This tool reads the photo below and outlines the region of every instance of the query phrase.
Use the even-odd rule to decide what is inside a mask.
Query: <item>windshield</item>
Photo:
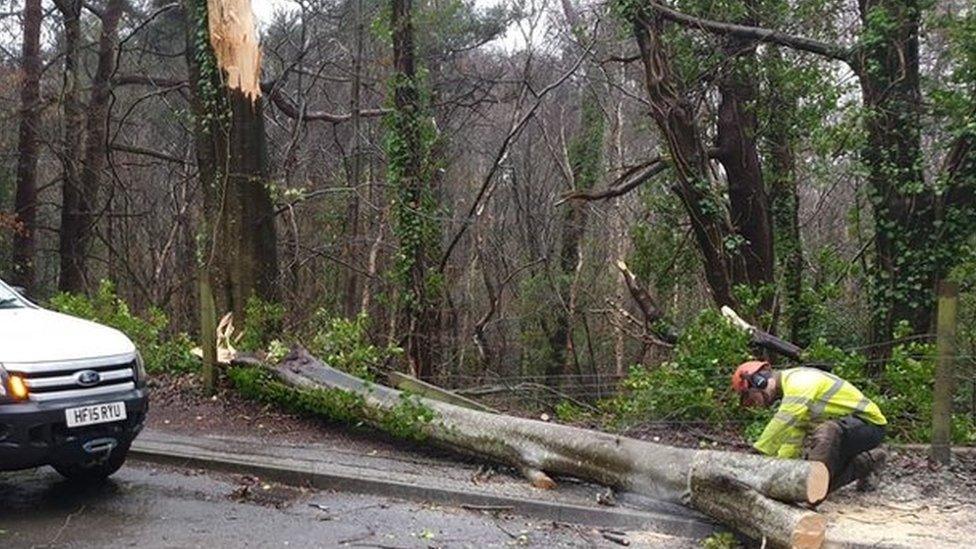
[[[20,308],[26,306],[22,299],[14,290],[10,288],[1,281],[0,282],[0,309],[5,308]]]

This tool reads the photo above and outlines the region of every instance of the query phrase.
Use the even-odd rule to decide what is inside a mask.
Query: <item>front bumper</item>
[[[145,389],[136,389],[115,394],[94,396],[45,402],[28,402],[0,405],[0,471],[16,470],[57,463],[79,463],[92,457],[82,446],[87,442],[101,438],[114,438],[120,446],[128,446],[142,429],[148,409],[148,397]],[[74,407],[119,401],[125,402],[127,419],[123,421],[68,429],[65,418],[65,409]]]

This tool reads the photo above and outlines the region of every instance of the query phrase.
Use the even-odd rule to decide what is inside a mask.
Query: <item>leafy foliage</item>
[[[297,413],[303,413],[325,417],[334,421],[356,424],[365,416],[366,408],[364,398],[352,392],[336,389],[296,389],[278,381],[268,370],[257,367],[235,367],[228,370],[228,377],[237,390],[244,396],[251,399],[280,406]]]
[[[555,416],[560,422],[567,423],[574,423],[587,418],[588,412],[578,405],[568,400],[562,400],[556,404],[555,409],[554,407]]]
[[[149,372],[184,372],[198,369],[199,361],[189,352],[193,345],[189,337],[182,332],[171,337],[165,333],[169,322],[165,314],[156,307],[151,307],[144,318],[132,313],[126,303],[117,296],[114,284],[107,280],[102,280],[96,293],[90,297],[78,294],[60,293],[51,298],[49,305],[52,309],[70,315],[94,321],[119,330],[131,339],[142,354]]]
[[[701,540],[700,545],[701,549],[738,549],[742,547],[735,535],[729,532],[717,532]]]
[[[553,289],[554,285],[568,284],[568,276],[550,275],[544,271],[522,278],[517,291],[519,356],[520,370],[530,375],[536,375],[544,373],[549,365],[558,360],[549,339],[552,330],[555,323],[559,305],[556,300],[557,296]]]
[[[807,352],[807,359],[814,362],[824,362],[833,365],[833,372],[852,383],[878,404],[888,420],[888,436],[907,442],[924,442],[929,440],[931,435],[935,349],[933,344],[909,340],[893,347],[890,358],[884,362],[880,375],[875,375],[869,359],[856,352],[846,352],[819,339]],[[976,425],[971,418],[958,413],[955,417],[952,432],[953,440],[962,443],[972,443],[976,438]],[[896,336],[909,334],[908,325],[902,324]]]
[[[716,422],[755,417],[752,412],[740,409],[738,400],[729,388],[729,368],[750,358],[748,335],[733,326],[715,310],[705,310],[683,333],[676,346],[673,359],[654,368],[634,366],[622,384],[623,394],[601,404],[602,408],[625,423],[646,420],[696,420]]]
[[[402,354],[402,349],[392,345],[381,347],[372,344],[368,339],[369,319],[365,312],[352,319],[331,316],[323,309],[319,309],[312,321],[316,331],[309,345],[309,351],[330,366],[367,380],[373,380],[376,372],[386,363]]]
[[[282,324],[285,313],[285,306],[279,303],[267,302],[253,295],[248,300],[245,307],[245,321],[241,339],[237,345],[242,351],[253,351],[266,349],[272,342],[281,336]]]
[[[405,393],[400,393],[400,403],[383,416],[379,424],[383,430],[397,438],[422,442],[426,437],[425,427],[436,419],[436,414],[432,409],[426,406],[416,397]]]
[[[698,259],[695,250],[682,225],[684,214],[680,201],[669,189],[651,186],[642,193],[642,200],[649,213],[648,220],[639,220],[632,226],[630,238],[633,244],[633,249],[628,259],[627,263],[640,281],[653,287],[661,303],[670,302],[676,290],[696,272]]]

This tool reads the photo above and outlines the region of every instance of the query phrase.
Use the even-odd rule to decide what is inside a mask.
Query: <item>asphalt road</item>
[[[491,512],[433,506],[372,496],[298,489],[240,476],[206,474],[200,471],[129,464],[102,487],[88,488],[67,484],[52,469],[0,474],[0,547],[137,547],[141,548],[240,547],[512,547],[619,547],[592,528],[551,523]],[[632,546],[674,547],[675,539],[631,536]]]

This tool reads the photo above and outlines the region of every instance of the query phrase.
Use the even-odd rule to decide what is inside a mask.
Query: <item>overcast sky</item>
[[[261,25],[266,25],[271,21],[276,11],[296,9],[296,5],[290,0],[251,0],[252,4],[252,8]],[[509,32],[502,38],[490,44],[508,50],[522,49],[525,41],[522,38],[520,33],[515,29],[509,29]],[[500,4],[510,0],[475,0],[475,4],[482,8],[486,8]],[[537,39],[532,41],[537,43]]]
[[[253,10],[261,26],[267,25],[272,19],[276,11],[283,10],[292,10],[298,8],[292,0],[251,0]],[[19,53],[22,31],[20,18],[16,17],[0,18],[0,46]],[[517,29],[511,27],[505,36],[489,44],[489,48],[493,46],[510,51],[522,49],[525,43]],[[476,5],[483,8],[497,5],[512,0],[475,0]],[[49,35],[50,26],[46,26],[43,30],[44,34],[42,38],[43,43],[48,44],[55,42],[55,37]],[[536,32],[541,35],[545,30]],[[532,41],[538,43],[537,38]]]
[[[252,0],[252,8],[256,16],[263,22],[270,21],[275,10],[280,9],[289,9],[295,5],[287,0]]]

